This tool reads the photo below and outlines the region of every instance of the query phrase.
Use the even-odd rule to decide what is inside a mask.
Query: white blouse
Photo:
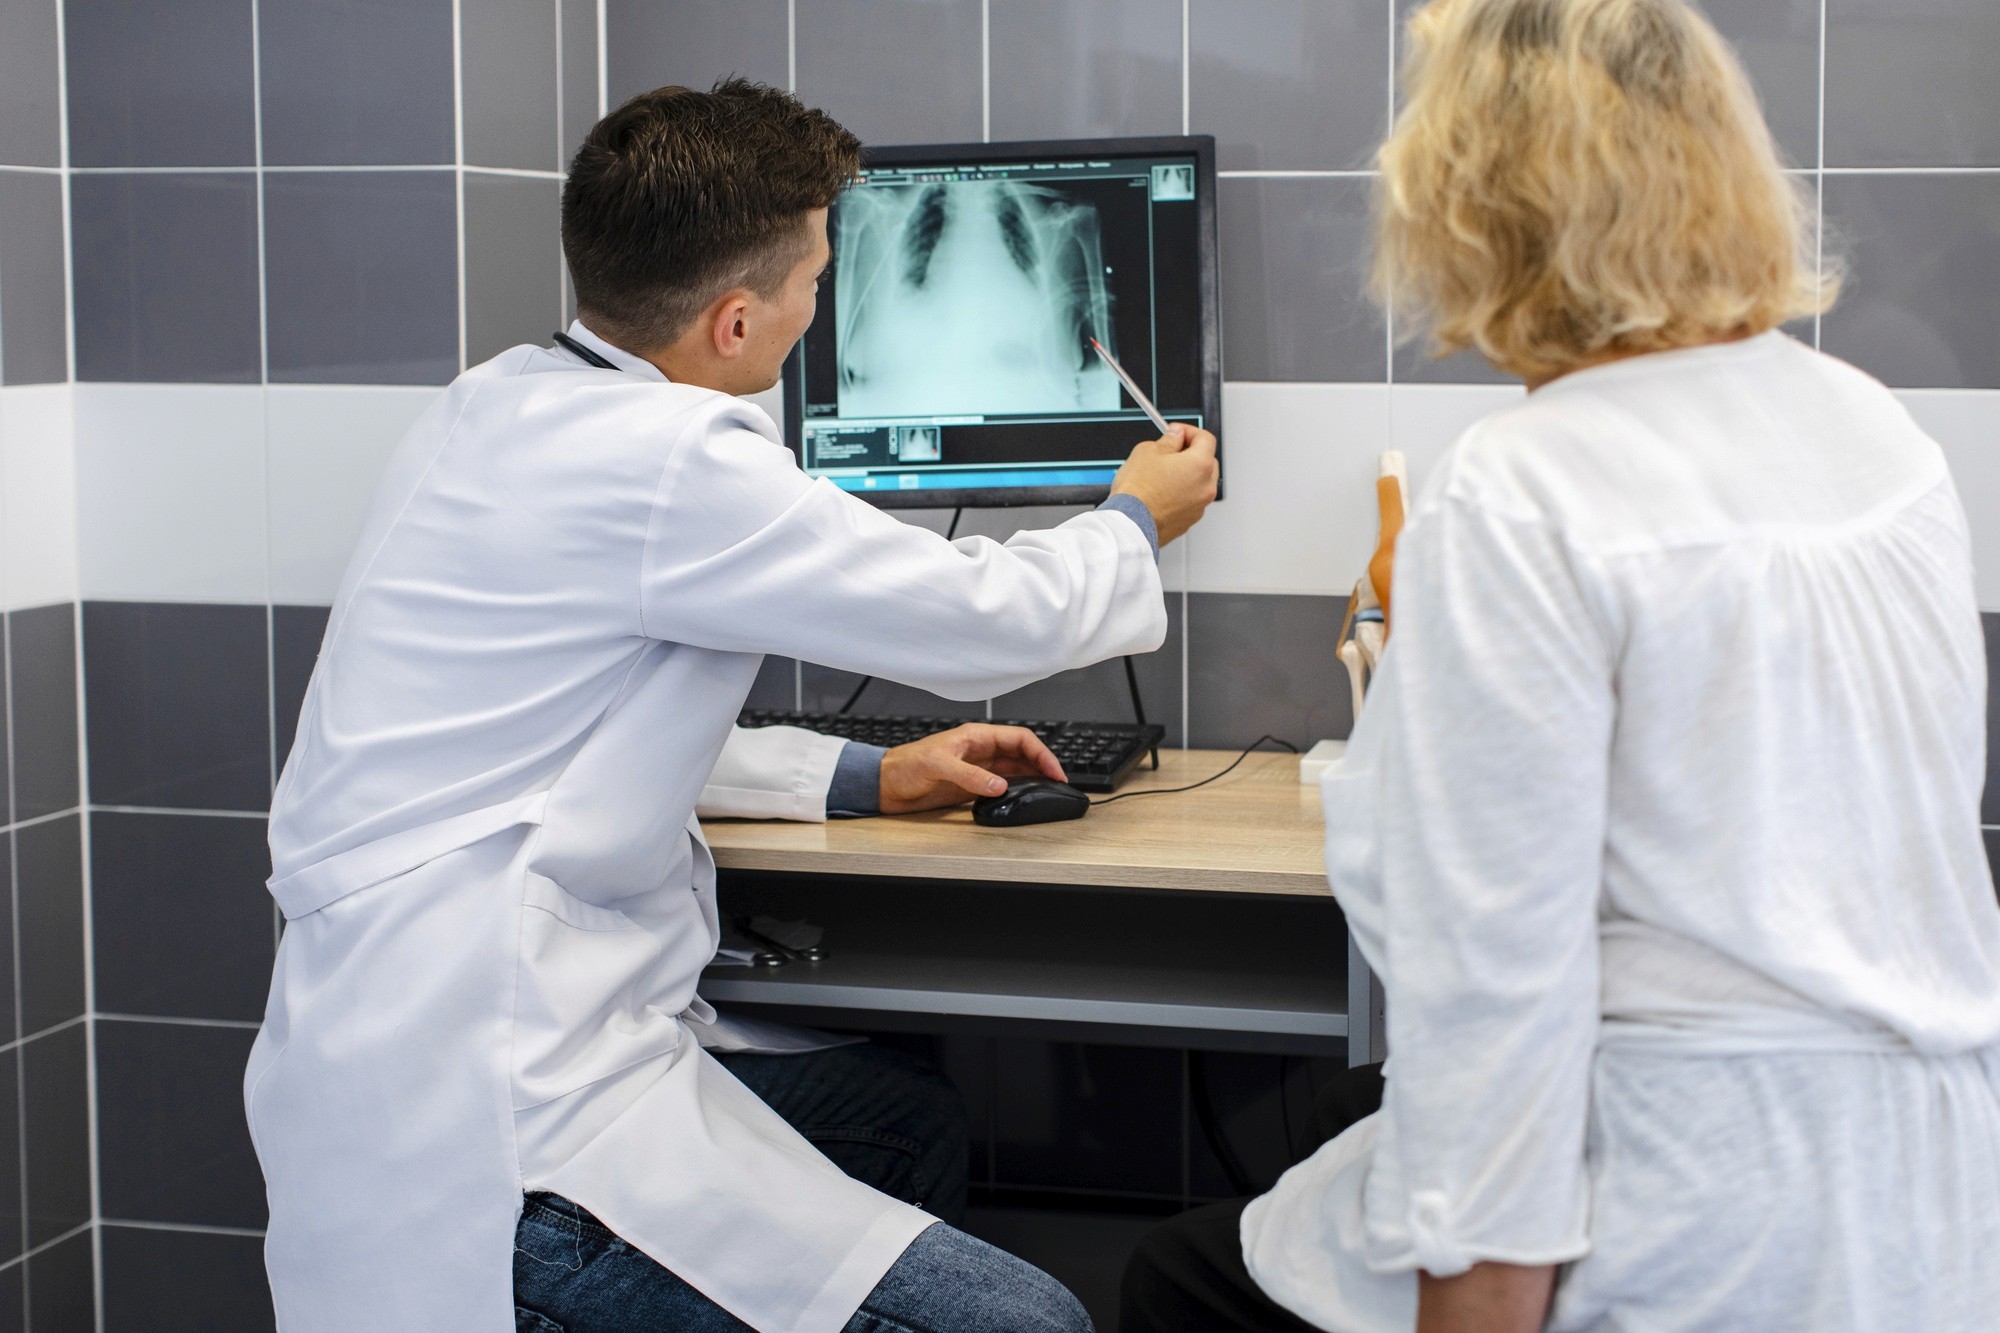
[[[1728,1237],[1727,1214],[1758,1187],[1792,1188],[1764,1149],[1784,1118],[1766,1106],[1742,1143],[1689,1142],[1672,1188],[1600,1160],[1604,1144],[1645,1144],[1635,1161],[1679,1153],[1662,1097],[1606,1093],[1628,1067],[1681,1092],[1718,1073],[1717,1056],[1841,1052],[1948,1059],[2000,1043],[2000,914],[1980,835],[1986,668],[1964,517],[1939,449],[1875,380],[1775,332],[1739,343],[1648,356],[1568,375],[1469,429],[1425,487],[1399,545],[1392,642],[1344,760],[1324,780],[1329,878],[1363,952],[1385,981],[1390,1061],[1383,1111],[1290,1173],[1244,1216],[1245,1260],[1273,1297],[1326,1328],[1406,1326],[1417,1268],[1451,1276],[1482,1260],[1577,1264],[1563,1282],[1581,1291],[1596,1270],[1686,1289],[1606,1296],[1579,1328],[1633,1300],[1654,1311],[1644,1327],[1740,1327],[1711,1267],[1633,1276],[1605,1232],[1605,1220],[1637,1208],[1658,1235],[1697,1215]],[[1990,1058],[1952,1074],[1951,1115],[1896,1103],[1879,1071],[1827,1090],[1818,1072],[1785,1083],[1791,1096],[1854,1102],[1800,1108],[1802,1124],[1851,1112],[1855,1133],[1892,1159],[1912,1115],[1928,1126],[1914,1172],[1989,1171],[1982,1210],[2000,1187],[2000,1158],[1971,1139],[2000,1129]],[[1868,1282],[1867,1226],[1825,1223],[1803,1280]],[[1843,1152],[1802,1153],[1801,1178],[1839,1184]],[[1863,1171],[1904,1217],[1926,1189]]]

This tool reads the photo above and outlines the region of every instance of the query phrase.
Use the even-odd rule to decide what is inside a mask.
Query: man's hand
[[[1162,547],[1191,529],[1216,497],[1219,478],[1216,438],[1212,433],[1181,423],[1170,423],[1165,437],[1137,445],[1112,481],[1111,494],[1130,494],[1144,503],[1153,517]]]
[[[881,764],[879,807],[882,814],[903,814],[961,804],[977,798],[1003,794],[1011,776],[1044,776],[1061,782],[1067,779],[1058,761],[1034,733],[1024,728],[971,723],[887,750]]]

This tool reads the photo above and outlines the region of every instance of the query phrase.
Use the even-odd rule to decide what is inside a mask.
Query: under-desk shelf
[[[1178,1044],[1192,1034],[1213,1034],[1220,1045],[1344,1051],[1347,1031],[1344,925],[1332,901],[1288,896],[1194,894],[1008,884],[738,874],[725,877],[723,909],[810,920],[826,929],[826,960],[768,968],[712,967],[700,987],[707,1000],[810,1020],[816,1011],[834,1015],[824,1021],[918,1028],[937,1018],[954,1028],[1072,1027]]]

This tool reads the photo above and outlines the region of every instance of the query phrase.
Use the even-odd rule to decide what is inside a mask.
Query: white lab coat
[[[1159,576],[1147,538],[1128,516],[1093,511],[1046,532],[948,543],[799,473],[761,410],[723,394],[669,383],[655,368],[589,336],[571,329],[621,369],[593,369],[554,351],[520,346],[461,376],[412,430],[390,463],[339,595],[272,813],[273,891],[287,918],[265,1022],[246,1073],[246,1105],[270,1200],[267,1264],[284,1331],[509,1329],[514,1230],[524,1189],[560,1191],[758,1330],[837,1330],[930,1218],[848,1179],[702,1051],[696,1033],[713,1016],[695,986],[718,941],[714,870],[694,813],[819,819],[841,742],[798,731],[731,733],[764,652],[782,653],[969,698],[991,696],[1061,669],[1159,646],[1166,626]]]

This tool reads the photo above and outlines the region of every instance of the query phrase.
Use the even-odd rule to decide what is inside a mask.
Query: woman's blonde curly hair
[[[1829,307],[1840,283],[1820,262],[1811,194],[1784,170],[1751,86],[1729,46],[1685,0],[1432,0],[1409,20],[1404,105],[1379,155],[1374,291],[1412,335],[1428,332],[1438,356],[1473,346],[1504,370],[1535,381],[1618,355],[1669,349],[1758,333]]]

